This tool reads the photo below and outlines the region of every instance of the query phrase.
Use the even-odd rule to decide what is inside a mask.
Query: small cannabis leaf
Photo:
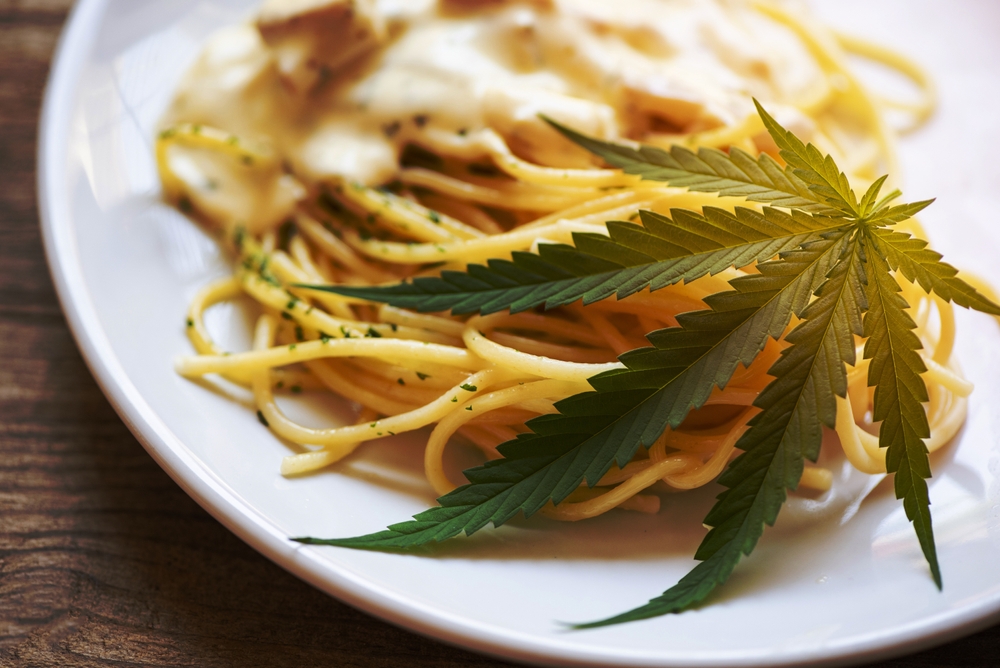
[[[639,224],[608,222],[609,235],[576,235],[575,246],[543,247],[539,255],[528,254],[394,286],[370,288],[328,287],[335,292],[425,310],[481,311],[514,310],[619,297],[755,262],[757,271],[731,280],[731,290],[706,297],[707,310],[678,315],[679,326],[647,334],[651,346],[622,354],[623,368],[590,378],[594,390],[556,403],[559,413],[529,420],[530,431],[499,447],[503,458],[465,472],[470,483],[439,499],[441,505],[382,532],[356,538],[295,540],[367,549],[406,549],[504,523],[520,512],[530,516],[550,501],[558,503],[585,482],[592,487],[613,464],[626,465],[640,446],[648,447],[668,426],[676,426],[717,387],[725,387],[738,363],[749,365],[770,338],[781,338],[793,315],[802,321],[783,338],[788,345],[768,372],[774,379],[753,403],[759,410],[736,445],[742,451],[718,480],[726,488],[705,520],[711,528],[695,556],[701,563],[665,593],[634,610],[580,627],[600,626],[685,610],[701,601],[728,578],[742,556],[751,553],[766,526],[774,523],[788,491],[797,488],[805,460],[817,458],[823,426],[834,426],[837,398],[846,394],[846,365],[855,363],[855,336],[866,336],[865,357],[870,360],[869,384],[875,387],[874,416],[880,423],[879,445],[887,448],[887,464],[937,584],[940,580],[925,479],[931,475],[924,440],[930,434],[922,404],[927,398],[917,336],[892,271],[959,305],[1000,316],[1000,307],[969,286],[923,241],[889,228],[925,208],[931,201],[891,206],[899,191],[878,198],[886,177],[874,182],[859,200],[835,162],[784,129],[758,105],[759,113],[787,165],[734,151],[634,148],[591,139],[553,123],[566,136],[625,171],[676,185],[769,203],[761,215],[743,208],[730,215],[707,207],[702,215],[674,210],[669,218],[644,212]]]

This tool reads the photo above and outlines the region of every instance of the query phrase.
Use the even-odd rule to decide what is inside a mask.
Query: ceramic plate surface
[[[153,128],[179,78],[211,31],[249,16],[252,4],[243,0],[81,0],[64,35],[52,74],[41,126],[39,182],[43,230],[51,267],[70,324],[92,372],[122,417],[155,458],[191,496],[255,549],[320,589],[391,622],[454,644],[513,659],[552,665],[674,666],[747,666],[851,663],[907,652],[996,622],[1000,608],[1000,419],[994,409],[1000,396],[1000,332],[988,318],[959,312],[959,358],[975,385],[968,421],[954,446],[935,458],[931,497],[945,589],[934,589],[910,525],[887,485],[880,486],[849,521],[774,529],[709,606],[694,612],[593,631],[568,633],[559,622],[589,620],[627,609],[666,589],[690,568],[712,490],[672,499],[656,517],[617,512],[583,523],[522,522],[445,546],[433,556],[397,555],[301,546],[286,539],[290,535],[346,536],[380,529],[434,503],[421,472],[421,437],[368,444],[346,463],[317,475],[285,480],[277,469],[288,448],[259,424],[243,396],[181,379],[172,372],[173,357],[191,352],[182,324],[188,302],[199,286],[229,270],[214,242],[182,215],[160,203],[152,155]],[[1000,170],[994,157],[1000,142],[1000,43],[995,38],[1000,5],[989,0],[878,2],[824,0],[816,10],[836,26],[896,47],[929,68],[939,86],[941,109],[929,126],[901,143],[909,199],[939,198],[923,217],[935,246],[954,264],[983,273],[995,268],[1000,246]],[[210,325],[234,347],[248,343],[239,306],[216,309]],[[310,398],[288,409],[317,425],[348,417],[347,407]]]

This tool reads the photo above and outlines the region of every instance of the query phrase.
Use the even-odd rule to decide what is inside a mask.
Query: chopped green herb
[[[468,383],[460,385],[461,390],[462,389],[471,392],[475,392],[479,389],[476,385],[466,384]]]
[[[262,425],[269,428],[269,423],[266,418],[263,414],[259,409],[256,414],[259,421]]]
[[[398,120],[382,125],[382,130],[387,138],[391,138],[396,135],[399,131],[401,127],[401,124]]]

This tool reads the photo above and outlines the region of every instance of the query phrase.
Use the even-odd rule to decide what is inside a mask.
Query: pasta
[[[908,114],[907,128],[921,124],[933,107],[932,85],[917,65],[881,47],[828,31],[804,16],[772,2],[617,2],[614,17],[598,2],[416,2],[405,5],[317,0],[266,3],[255,25],[236,27],[213,40],[179,92],[155,149],[165,197],[215,230],[236,255],[235,274],[206,286],[191,302],[187,330],[197,355],[178,358],[176,370],[188,378],[216,374],[252,389],[260,420],[277,435],[303,447],[283,460],[280,472],[293,476],[335,464],[368,440],[429,427],[424,463],[427,479],[438,496],[457,486],[444,470],[444,453],[456,437],[496,459],[496,446],[524,431],[527,418],[554,412],[557,400],[589,389],[587,378],[620,365],[616,355],[645,345],[645,333],[676,324],[676,314],[705,307],[701,298],[724,289],[736,270],[650,293],[548,311],[466,317],[417,313],[310,290],[302,284],[375,285],[467,266],[551,243],[570,243],[574,232],[606,233],[605,220],[635,220],[640,209],[658,212],[714,206],[731,209],[738,200],[683,191],[598,166],[536,118],[540,112],[599,137],[636,139],[654,145],[738,147],[754,155],[775,150],[749,100],[756,95],[801,135],[835,157],[859,183],[894,172],[893,133],[883,118],[887,106]],[[714,480],[731,458],[782,345],[774,342],[676,430],[668,430],[638,458],[544,512],[555,519],[579,520],[616,508],[655,513],[663,491],[695,489]],[[906,283],[924,349],[932,451],[946,444],[961,427],[971,389],[953,362],[954,320],[950,305]],[[873,430],[866,361],[849,372],[849,396],[839,402],[836,430],[845,456],[862,473],[885,473],[885,455]],[[329,391],[358,404],[356,424],[321,429],[304,427],[287,417],[275,402],[275,392]],[[203,318],[212,305],[246,295],[260,306],[251,351],[229,352],[214,343]],[[879,61],[913,80],[922,96],[915,104],[879,99],[866,92],[848,66],[849,54]],[[834,483],[830,469],[808,465],[800,485],[820,495]],[[321,40],[319,30],[340,32],[341,40]],[[640,20],[659,11],[663,21]],[[697,38],[668,27],[678,23]]]

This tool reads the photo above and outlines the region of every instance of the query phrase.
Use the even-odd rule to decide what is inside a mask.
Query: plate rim
[[[54,51],[40,115],[36,164],[36,188],[41,232],[47,263],[66,322],[94,379],[123,422],[154,460],[190,497],[231,532],[275,564],[327,594],[381,620],[435,640],[502,659],[545,665],[698,668],[747,668],[753,666],[839,666],[879,660],[907,654],[981,630],[1000,620],[1000,592],[987,600],[962,609],[943,612],[909,624],[823,646],[738,655],[732,652],[664,655],[624,649],[613,652],[545,640],[465,618],[406,598],[403,594],[374,584],[319,556],[318,548],[292,542],[262,514],[237,497],[208,467],[198,462],[146,401],[121,366],[88,293],[81,268],[67,193],[70,180],[65,158],[70,142],[80,76],[97,36],[97,29],[106,12],[110,0],[81,0],[71,10]]]

